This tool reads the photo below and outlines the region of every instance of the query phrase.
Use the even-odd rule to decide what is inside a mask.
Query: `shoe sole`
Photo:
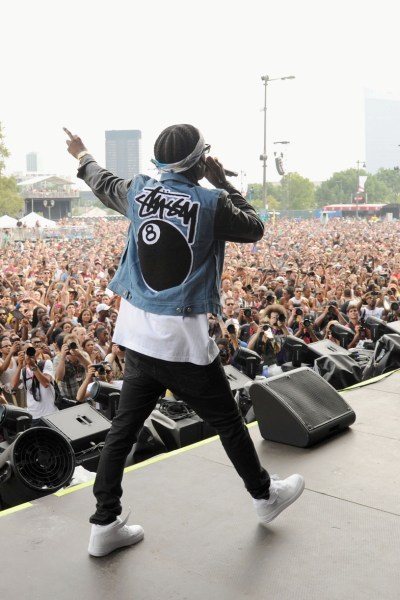
[[[303,480],[300,486],[294,495],[283,504],[276,508],[274,512],[268,517],[260,518],[260,522],[263,524],[268,524],[276,518],[279,514],[293,503],[300,497],[303,492],[305,488],[305,480]]]
[[[124,544],[118,544],[111,548],[94,550],[89,547],[88,552],[90,556],[97,557],[101,557],[105,556],[118,549],[134,545],[138,543],[143,540],[144,536],[144,530],[136,535],[133,541],[129,540]]]

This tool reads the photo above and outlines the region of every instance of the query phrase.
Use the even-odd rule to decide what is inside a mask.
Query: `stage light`
[[[244,368],[244,373],[250,378],[254,380],[257,374],[258,370],[261,363],[261,359],[260,355],[256,352],[247,348],[239,347],[235,352],[233,356],[233,362],[235,362]]]
[[[45,427],[33,427],[17,435],[13,443],[0,454],[0,509],[7,508],[42,497],[57,491],[71,482],[75,468],[75,457],[73,449],[66,437],[52,429]]]
[[[26,409],[7,404],[8,405],[0,405],[0,430],[2,430],[4,438],[8,443],[12,443],[17,435],[31,426],[32,416]]]
[[[110,421],[114,417],[118,406],[120,395],[120,389],[111,384],[97,380],[93,384],[90,390],[90,396],[93,400],[101,405],[101,411]]]
[[[333,338],[339,341],[341,347],[347,349],[348,345],[353,341],[355,333],[349,328],[339,323],[336,323],[330,327],[330,332]]]

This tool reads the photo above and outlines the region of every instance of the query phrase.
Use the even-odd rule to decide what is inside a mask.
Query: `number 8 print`
[[[157,243],[160,237],[160,229],[158,225],[150,222],[145,225],[144,226],[142,232],[142,238],[144,242],[145,243],[150,245],[153,244]]]

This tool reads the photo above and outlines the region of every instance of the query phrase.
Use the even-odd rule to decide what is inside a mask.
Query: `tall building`
[[[396,98],[368,91],[365,96],[365,105],[366,167],[369,172],[376,173],[380,168],[391,169],[400,166],[400,100]]]
[[[37,173],[38,171],[38,156],[36,152],[31,152],[26,155],[26,171],[29,172],[33,172]]]
[[[130,178],[139,173],[141,168],[140,144],[141,138],[141,130],[111,130],[105,132],[106,154],[106,168],[113,173],[122,178]]]

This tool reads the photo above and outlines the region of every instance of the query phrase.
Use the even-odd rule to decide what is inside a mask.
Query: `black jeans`
[[[227,454],[250,494],[255,498],[269,498],[270,475],[261,465],[253,443],[235,401],[219,357],[210,365],[200,366],[189,363],[170,362],[148,357],[130,350],[126,350],[125,374],[118,409],[102,450],[94,485],[94,492],[97,501],[96,510],[89,522],[104,525],[112,522],[121,513],[122,479],[126,459],[146,419],[154,409],[160,396],[168,389],[192,408],[198,416],[215,428]]]

